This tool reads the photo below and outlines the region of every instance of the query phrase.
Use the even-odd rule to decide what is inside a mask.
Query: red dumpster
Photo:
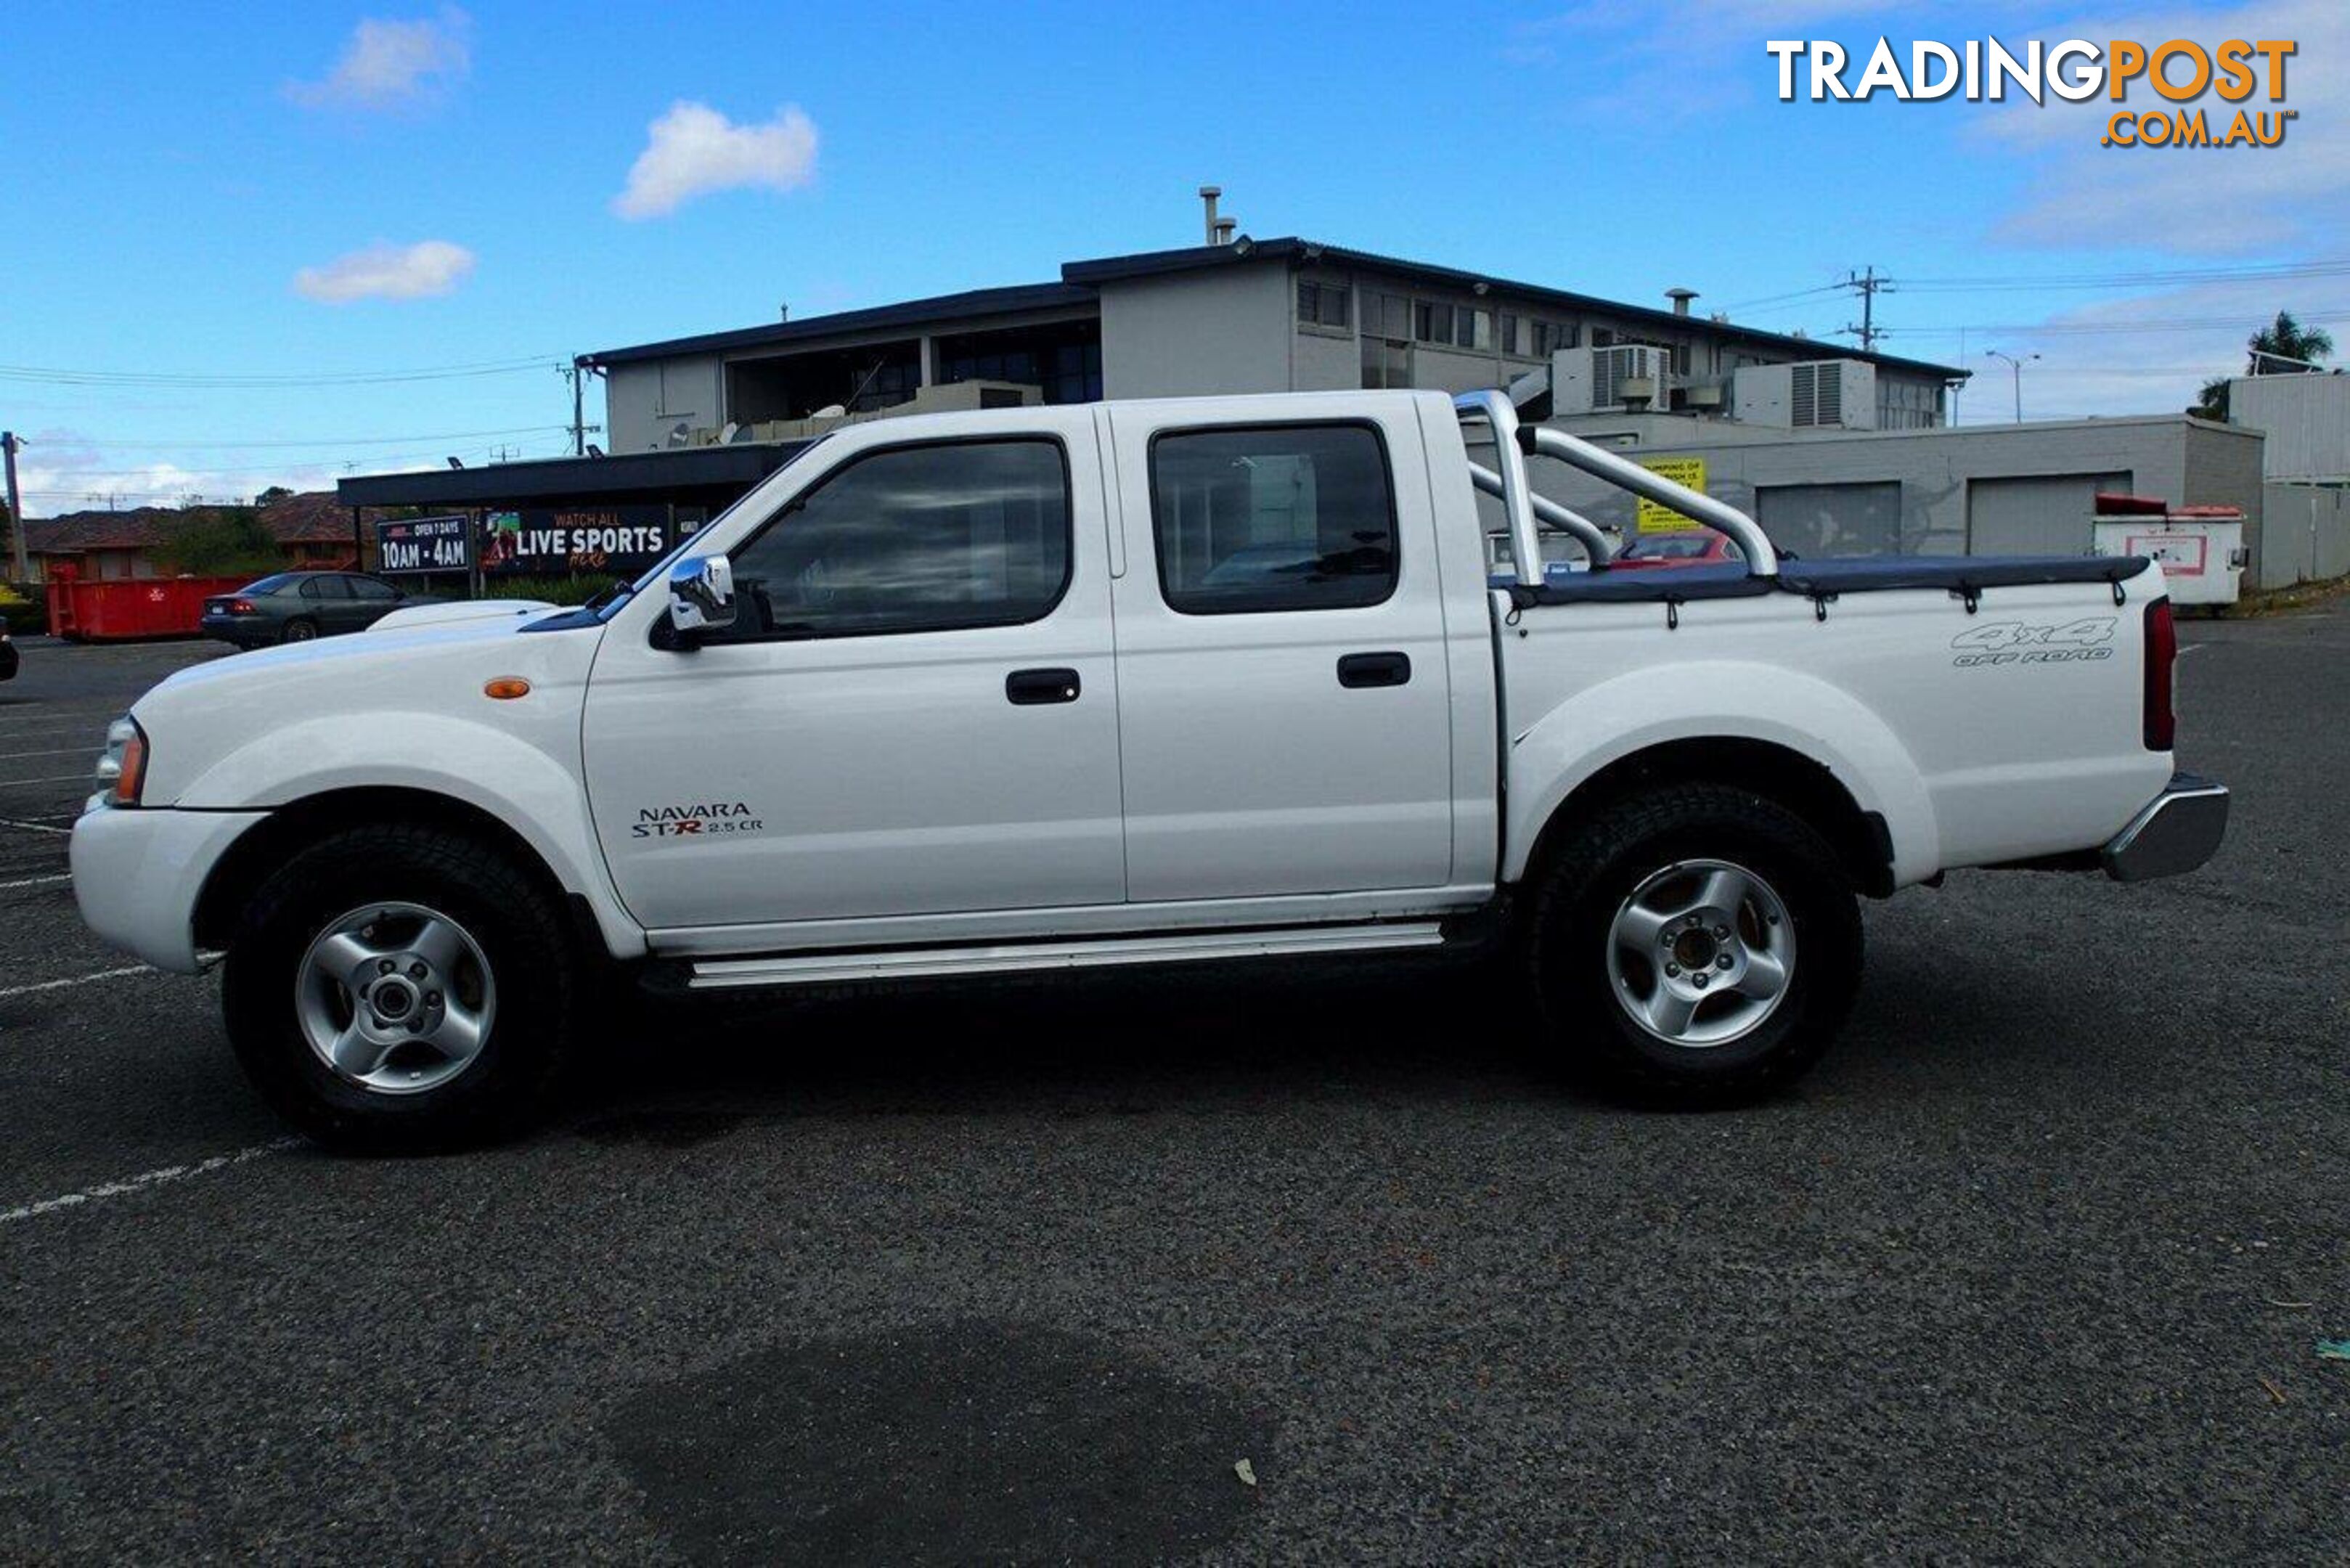
[[[241,589],[250,576],[151,578],[83,581],[70,565],[59,565],[47,585],[49,632],[61,638],[89,641],[196,636],[205,597]]]

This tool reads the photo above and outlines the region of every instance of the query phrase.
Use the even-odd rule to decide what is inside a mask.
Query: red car
[[[1610,564],[1610,569],[1669,568],[1741,562],[1745,557],[1728,537],[1709,528],[1629,535]]]

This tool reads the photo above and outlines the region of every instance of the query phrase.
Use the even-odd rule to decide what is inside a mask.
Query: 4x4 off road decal
[[[1950,646],[1958,651],[1953,666],[1961,668],[2110,659],[2115,650],[2109,645],[2117,622],[2115,617],[2092,617],[2059,624],[2036,624],[2012,621],[1987,623],[1972,627],[1954,638]]]
[[[633,837],[663,839],[712,836],[764,832],[764,823],[752,815],[746,802],[717,802],[641,807],[630,829]]]

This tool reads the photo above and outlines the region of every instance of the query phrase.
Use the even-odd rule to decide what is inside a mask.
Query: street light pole
[[[2027,360],[2039,360],[2042,356],[2035,352],[2020,358],[1996,349],[1986,350],[1987,356],[2005,361],[2011,366],[2014,400],[2014,422],[2021,423],[2023,419],[2021,394],[2021,367]]]

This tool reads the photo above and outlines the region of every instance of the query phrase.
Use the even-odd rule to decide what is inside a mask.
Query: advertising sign
[[[471,529],[469,517],[461,514],[377,522],[375,525],[380,571],[387,574],[444,572],[462,573],[469,569],[471,559]]]
[[[530,509],[490,513],[484,528],[482,564],[484,574],[552,576],[577,574],[632,577],[654,564],[674,542],[670,510],[664,504],[579,510]]]
[[[1706,464],[1701,457],[1638,459],[1640,465],[1661,477],[1694,491],[1704,493],[1706,485]],[[1704,525],[1646,498],[1637,500],[1636,531],[1645,534],[1700,530]]]

